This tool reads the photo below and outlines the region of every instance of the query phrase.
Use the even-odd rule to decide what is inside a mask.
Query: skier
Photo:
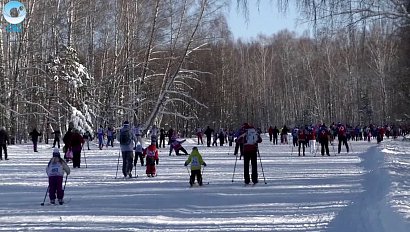
[[[276,144],[277,146],[278,142],[278,138],[279,130],[276,125],[273,130],[273,144]]]
[[[213,134],[213,139],[212,146],[217,146],[217,142],[218,138],[219,135],[217,131],[216,130]]]
[[[152,143],[151,145],[147,147],[144,151],[144,155],[146,158],[146,173],[148,177],[155,177],[156,175],[156,165],[158,165],[159,161],[158,155],[158,151],[155,143]]]
[[[32,132],[29,133],[30,137],[31,136],[33,144],[34,152],[38,152],[37,148],[38,138],[38,137],[42,135],[42,134],[38,132],[36,128],[34,128]]]
[[[269,141],[272,142],[273,140],[273,130],[272,126],[269,126],[268,131],[269,137]]]
[[[166,134],[164,128],[161,128],[160,131],[160,137],[159,148],[163,147],[164,149],[165,147],[165,140]]]
[[[106,147],[110,146],[113,147],[114,135],[114,131],[112,127],[108,127],[106,132],[107,136],[107,140]]]
[[[225,134],[222,128],[221,128],[218,136],[220,144],[220,146],[223,146],[225,141]]]
[[[89,146],[89,142],[92,141],[92,137],[91,133],[87,130],[83,136],[83,139],[86,141],[88,150],[90,150]]]
[[[97,135],[99,142],[99,149],[102,150],[104,142],[103,139],[104,141],[104,130],[102,125],[101,124],[97,131]]]
[[[289,130],[286,126],[285,124],[283,128],[282,127],[281,136],[281,143],[284,144],[288,144],[288,140],[287,138]]]
[[[54,134],[54,139],[52,148],[55,148],[56,143],[57,144],[59,149],[60,147],[60,140],[61,134],[60,130],[56,130],[54,131],[50,134]]]
[[[235,140],[235,146],[234,153],[235,157],[240,151],[240,159],[242,158],[243,154],[243,143],[241,143],[238,141],[238,137],[247,131],[244,128],[245,123],[241,126],[242,127],[238,129],[235,134],[236,139]]]
[[[70,121],[68,129],[63,138],[64,146],[63,145],[64,159],[68,162],[69,160],[67,156],[67,154],[71,148],[71,138],[73,133],[72,131],[74,127],[74,124],[71,122]]]
[[[305,155],[305,149],[307,136],[306,135],[305,128],[304,130],[303,128],[299,130],[298,135],[298,156],[300,156],[300,153],[301,147],[302,145],[303,155],[304,157]]]
[[[123,161],[122,171],[125,179],[128,175],[131,179],[132,176],[133,160],[133,150],[137,143],[137,140],[134,134],[130,130],[129,122],[124,120],[123,127],[117,137],[117,139],[120,143],[120,147],[122,155]]]
[[[80,168],[81,160],[81,153],[83,145],[85,142],[78,129],[74,129],[74,131],[71,136],[71,144],[70,142],[71,147],[70,148],[73,153],[73,168]]]
[[[294,127],[296,128],[293,128],[292,133],[292,137],[293,147],[297,147],[298,145],[298,137],[299,131],[298,127]]]
[[[173,138],[172,136],[170,149],[169,154],[170,157],[173,149],[174,149],[177,156],[181,155],[179,153],[180,150],[186,154],[184,155],[189,155],[185,149],[183,148],[181,144],[185,142],[187,140],[178,141],[175,136]]]
[[[244,167],[244,176],[245,184],[249,184],[250,182],[249,169],[249,162],[251,162],[252,166],[252,173],[251,177],[254,184],[258,183],[257,161],[258,143],[262,143],[262,139],[258,133],[257,135],[255,128],[247,123],[244,123],[243,126],[245,133],[244,133],[238,137],[238,142],[243,144]]]
[[[172,138],[174,135],[174,131],[171,126],[167,133],[168,135],[168,145],[172,144],[171,143]]]
[[[341,147],[342,143],[346,146],[347,153],[349,152],[349,148],[347,140],[346,129],[346,127],[340,123],[338,123],[337,131],[338,137],[338,153],[339,155],[341,151]]]
[[[308,128],[308,133],[307,138],[309,142],[310,153],[312,153],[310,154],[316,153],[316,131],[314,126],[313,125]]]
[[[5,127],[1,127],[0,130],[0,160],[2,160],[2,151],[4,151],[5,159],[6,160],[8,160],[7,149],[7,145],[11,144],[10,143],[8,134],[5,129]]]
[[[143,133],[141,124],[139,124],[133,128],[133,132],[135,136],[137,143],[138,141],[141,145],[142,143],[143,145],[142,136]]]
[[[184,166],[186,166],[191,163],[191,171],[190,180],[189,182],[191,186],[193,185],[195,181],[195,176],[200,187],[201,186],[203,185],[202,179],[201,166],[201,165],[206,166],[206,163],[204,162],[202,157],[200,153],[199,152],[197,147],[193,147],[192,151],[187,160],[185,161]]]
[[[202,146],[203,144],[203,138],[202,140],[203,129],[200,127],[199,126],[196,130],[197,140],[199,146],[201,142]]]
[[[46,172],[48,176],[49,185],[48,190],[50,202],[51,204],[55,204],[56,195],[57,193],[57,198],[60,205],[61,205],[65,202],[63,201],[64,195],[64,191],[62,187],[63,181],[64,172],[68,175],[70,174],[70,170],[68,166],[64,160],[60,157],[60,153],[58,148],[54,148],[53,152],[53,156],[50,160],[47,166],[46,171]]]
[[[144,153],[143,155],[144,149],[140,143],[138,142],[135,149],[135,157],[134,162],[134,166],[135,168],[138,161],[138,157],[140,160],[141,166],[144,166]]]
[[[204,133],[206,135],[207,139],[207,147],[210,147],[211,145],[211,139],[214,131],[215,130],[211,129],[208,125],[207,128]]]
[[[323,124],[319,131],[319,137],[318,135],[319,142],[321,145],[321,155],[324,156],[326,150],[326,155],[329,156],[330,156],[329,151],[329,140],[331,135],[330,132],[324,123]]]
[[[158,147],[158,129],[156,125],[153,125],[150,131],[151,145],[153,142],[156,146],[157,149]]]

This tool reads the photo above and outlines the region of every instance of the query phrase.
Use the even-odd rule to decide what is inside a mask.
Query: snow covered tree
[[[56,101],[54,105],[57,109],[58,115],[62,114],[66,120],[65,124],[68,125],[69,120],[73,122],[75,127],[83,131],[88,130],[92,132],[93,125],[91,116],[93,115],[93,111],[89,108],[88,103],[92,102],[93,98],[89,90],[91,86],[93,78],[89,74],[87,68],[80,63],[76,50],[71,47],[67,47],[63,46],[59,55],[50,58],[50,60],[47,64],[47,68],[50,78],[55,84],[53,95],[56,97]],[[57,126],[61,127],[61,122],[59,121]]]

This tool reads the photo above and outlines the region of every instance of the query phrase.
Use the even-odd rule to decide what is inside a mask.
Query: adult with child
[[[201,186],[203,185],[202,179],[201,166],[201,165],[206,166],[206,163],[204,162],[202,157],[200,153],[199,152],[197,147],[193,147],[192,151],[188,158],[185,162],[184,165],[186,166],[190,164],[191,164],[191,171],[190,180],[189,182],[192,187],[195,182],[195,177],[197,181],[200,187]]]

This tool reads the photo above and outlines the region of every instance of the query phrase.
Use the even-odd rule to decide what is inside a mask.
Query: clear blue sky
[[[225,10],[230,29],[235,39],[239,39],[248,40],[252,38],[256,38],[257,34],[271,35],[281,30],[286,29],[297,32],[300,35],[309,28],[309,25],[303,21],[296,18],[300,17],[295,8],[292,4],[286,13],[279,12],[275,0],[260,0],[259,7],[257,4],[257,0],[248,0],[249,8],[249,20],[247,23],[242,10],[237,8],[237,0],[231,0],[231,7]]]

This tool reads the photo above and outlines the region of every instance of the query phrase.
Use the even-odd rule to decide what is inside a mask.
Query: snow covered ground
[[[161,148],[157,177],[149,178],[145,176],[143,167],[137,166],[138,179],[115,179],[118,155],[118,146],[99,151],[94,144],[91,151],[86,151],[87,169],[83,156],[81,169],[72,169],[72,173],[68,178],[64,199],[69,202],[62,206],[41,205],[48,184],[45,169],[52,152],[51,145],[41,145],[38,153],[32,152],[31,145],[9,146],[9,161],[0,160],[0,231],[211,231],[358,231],[380,232],[385,231],[410,232],[410,142],[386,141],[380,145],[364,142],[349,142],[353,149],[348,155],[343,148],[341,155],[334,156],[334,149],[330,147],[332,157],[313,156],[307,152],[307,157],[298,157],[295,151],[288,145],[272,146],[265,136],[260,148],[260,152],[266,184],[258,162],[260,184],[247,186],[243,185],[243,161],[238,159],[234,179],[232,183],[235,160],[232,147],[214,147],[198,146],[208,166],[204,170],[204,178],[205,186],[190,188],[188,182],[188,170],[183,166],[186,156],[168,156],[168,149]],[[184,144],[188,152],[196,144],[193,138]],[[117,176],[122,177],[121,165]]]

